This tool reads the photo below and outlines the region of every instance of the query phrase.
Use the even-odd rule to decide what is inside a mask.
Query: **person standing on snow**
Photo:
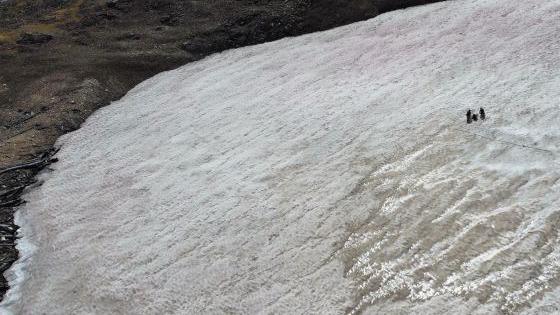
[[[472,122],[472,111],[469,109],[466,114],[467,118],[467,124],[473,123]]]
[[[479,111],[480,118],[481,120],[485,120],[485,118],[486,118],[484,109],[481,107]]]

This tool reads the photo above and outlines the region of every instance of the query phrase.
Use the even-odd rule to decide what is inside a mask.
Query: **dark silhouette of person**
[[[477,114],[473,114],[472,116],[472,120],[474,121],[478,121],[478,115]]]
[[[473,123],[472,122],[472,111],[469,109],[466,114],[467,118],[467,124]]]
[[[486,117],[484,109],[481,107],[479,111],[480,118],[481,120],[485,120]]]

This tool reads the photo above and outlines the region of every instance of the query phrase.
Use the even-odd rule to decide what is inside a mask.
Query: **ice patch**
[[[3,306],[17,313],[170,313],[175,314],[208,313],[417,313],[460,312],[472,314],[553,310],[559,283],[560,189],[558,115],[560,64],[560,1],[447,1],[390,13],[375,19],[325,32],[225,52],[157,76],[138,85],[122,99],[95,113],[80,130],[62,137],[59,161],[41,186],[27,194],[22,212],[33,232],[24,227],[25,237],[38,245],[30,263],[17,264],[12,271],[25,267],[25,281]],[[466,126],[464,112],[484,106],[489,119]]]

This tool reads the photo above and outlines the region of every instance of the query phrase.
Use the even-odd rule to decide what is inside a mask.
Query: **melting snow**
[[[19,245],[26,257],[8,274],[15,286],[4,303],[4,310],[22,314],[193,313],[412,313],[557,312],[560,279],[559,212],[560,89],[560,1],[471,0],[446,2],[389,13],[374,19],[325,32],[229,51],[157,76],[139,85],[121,100],[95,113],[81,129],[60,139],[59,162],[41,176],[45,183],[27,194],[28,204],[20,210],[23,239],[36,247]],[[484,105],[489,119],[469,125],[464,124],[466,108],[476,109]]]

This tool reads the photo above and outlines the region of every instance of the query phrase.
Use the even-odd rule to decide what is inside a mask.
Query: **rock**
[[[107,0],[106,4],[105,4],[108,9],[115,10],[123,12],[128,12],[131,8],[131,1],[129,0]]]
[[[19,38],[16,42],[19,44],[43,44],[48,42],[52,40],[53,36],[48,34],[38,33],[22,33]]]
[[[159,11],[161,10],[170,9],[173,5],[174,1],[172,0],[152,0],[148,1],[145,2],[147,2],[146,9],[149,10],[155,10]]]
[[[136,33],[130,32],[125,34],[124,34],[117,37],[118,40],[140,40],[142,36]]]
[[[81,28],[89,27],[100,24],[101,22],[115,20],[118,16],[114,12],[106,11],[103,11],[99,12],[95,12],[89,15],[84,16],[81,20],[78,27]]]
[[[117,8],[118,4],[118,0],[109,0],[106,2],[106,6],[109,8]]]
[[[212,52],[214,51],[218,48],[216,47],[218,43],[215,40],[214,42],[205,40],[200,38],[192,38],[194,39],[187,40],[181,43],[180,46],[181,49],[194,54],[202,54]]]
[[[177,25],[178,21],[177,18],[172,15],[167,15],[160,18],[160,23],[169,26],[173,26]]]

